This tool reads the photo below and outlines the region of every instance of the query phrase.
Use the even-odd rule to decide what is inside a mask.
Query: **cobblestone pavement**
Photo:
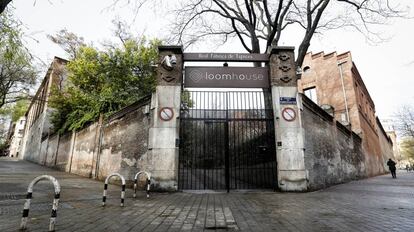
[[[56,227],[56,231],[213,231],[328,231],[414,231],[414,173],[399,172],[396,180],[387,175],[335,186],[324,190],[310,193],[280,193],[259,191],[251,192],[211,193],[190,192],[170,193],[153,193],[149,199],[145,198],[144,192],[140,192],[136,199],[131,198],[133,191],[127,188],[124,208],[120,207],[120,186],[109,185],[109,196],[106,207],[101,207],[102,182],[97,181],[61,172],[23,161],[0,158],[0,231],[18,231],[27,186],[34,177],[44,174],[54,175],[60,182],[62,189]],[[53,186],[47,182],[40,182],[35,186],[28,222],[29,231],[47,231],[51,208]]]

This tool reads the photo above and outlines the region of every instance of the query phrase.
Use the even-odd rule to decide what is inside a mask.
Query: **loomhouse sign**
[[[211,88],[269,88],[269,80],[268,76],[269,70],[268,68],[258,67],[185,67],[185,74],[184,87]]]

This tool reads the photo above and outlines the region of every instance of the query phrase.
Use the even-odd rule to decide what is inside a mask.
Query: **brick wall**
[[[375,121],[375,106],[356,66],[352,59],[350,51],[339,55],[335,52],[327,54],[322,52],[314,54],[310,53],[306,55],[303,66],[304,72],[301,79],[298,83],[299,92],[303,92],[308,88],[315,87],[317,95],[317,104],[320,106],[325,104],[333,106],[334,110],[334,118],[338,121],[347,121],[348,115],[352,130],[362,138],[362,146],[365,157],[365,164],[367,175],[372,176],[384,173],[381,148],[379,137]]]

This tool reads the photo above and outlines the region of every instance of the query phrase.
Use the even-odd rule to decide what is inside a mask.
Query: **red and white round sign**
[[[174,114],[174,112],[172,108],[170,107],[164,107],[160,109],[159,114],[160,119],[164,121],[169,121],[173,118]]]
[[[287,121],[294,121],[296,117],[296,112],[293,108],[287,107],[282,110],[282,117]]]

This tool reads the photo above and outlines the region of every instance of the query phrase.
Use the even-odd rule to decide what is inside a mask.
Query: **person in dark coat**
[[[395,162],[391,159],[389,159],[387,163],[387,164],[389,167],[390,173],[391,171],[392,178],[396,178],[396,162]]]

